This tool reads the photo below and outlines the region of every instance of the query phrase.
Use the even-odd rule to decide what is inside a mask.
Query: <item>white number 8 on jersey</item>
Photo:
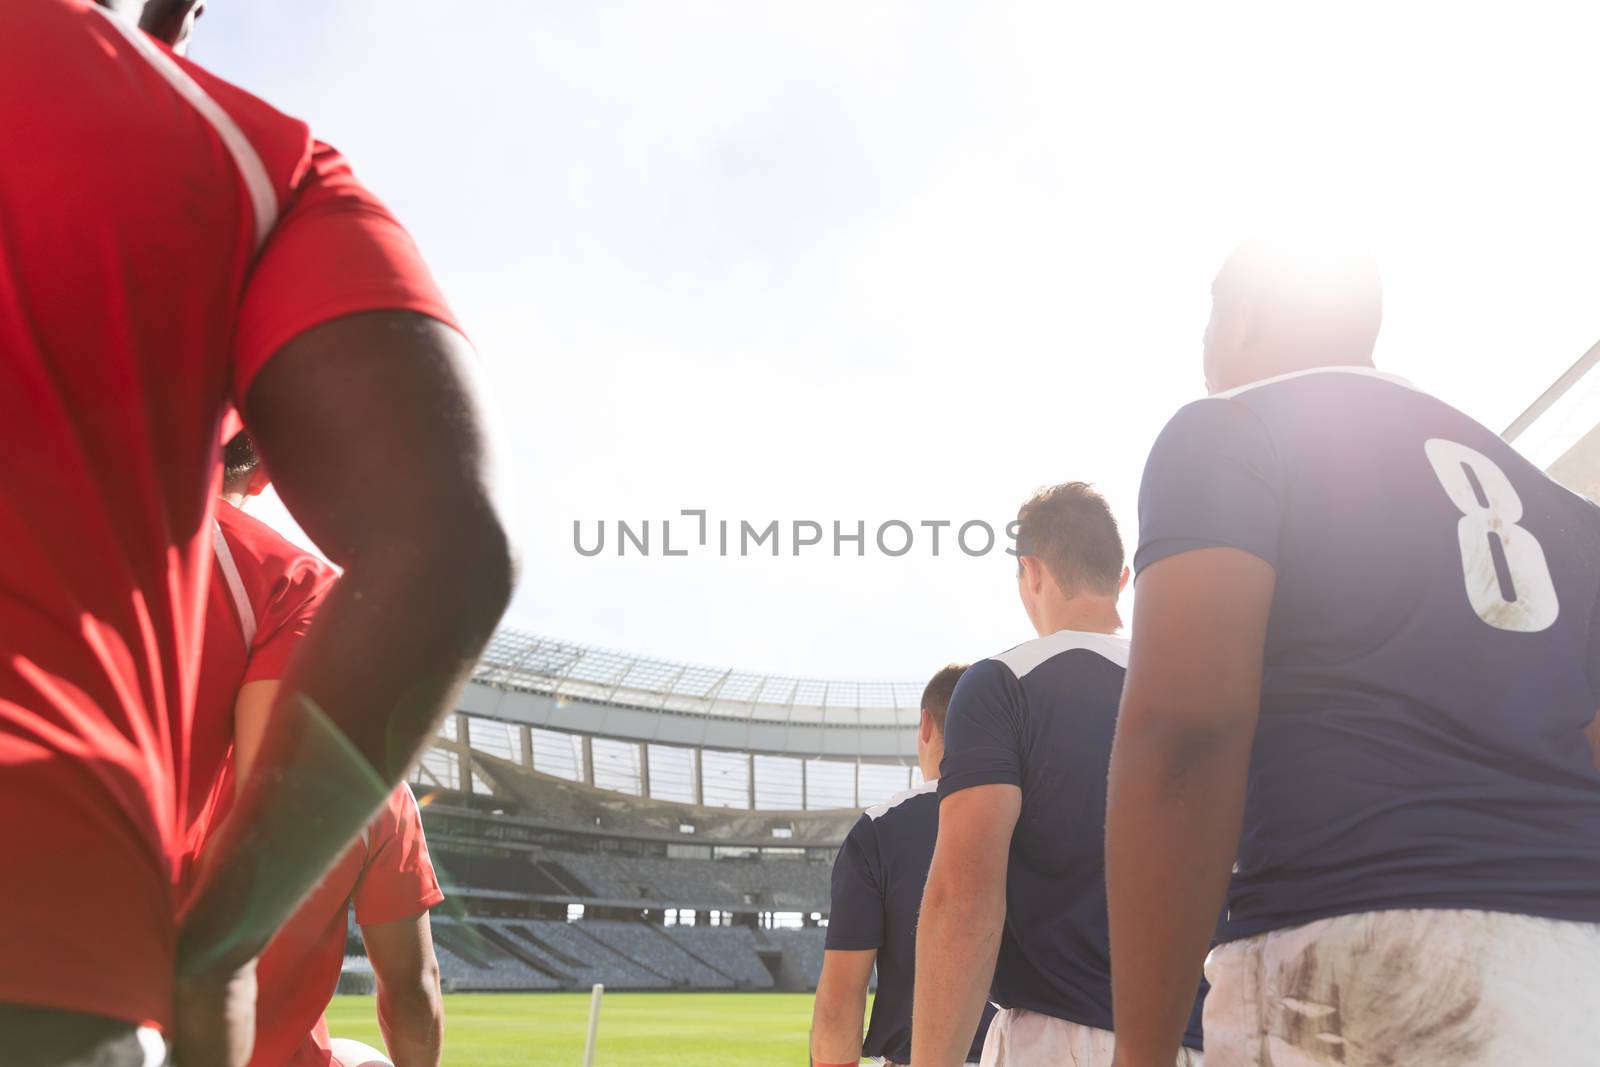
[[[1502,469],[1488,457],[1457,442],[1437,438],[1426,440],[1425,451],[1443,488],[1463,517],[1458,524],[1458,537],[1468,599],[1476,614],[1487,624],[1506,631],[1539,632],[1553,625],[1559,614],[1558,599],[1542,547],[1532,533],[1517,525],[1524,514],[1521,499]],[[1494,550],[1496,544],[1502,551],[1510,588],[1504,589]]]

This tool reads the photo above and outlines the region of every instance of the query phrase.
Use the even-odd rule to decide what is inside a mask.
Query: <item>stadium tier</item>
[[[917,784],[914,735],[921,686],[788,679],[667,663],[501,631],[413,778],[446,900],[435,912],[436,939],[445,980],[452,990],[583,989],[598,981],[617,989],[814,989],[820,972],[833,857],[861,809]],[[368,970],[354,936],[345,977],[357,987]]]

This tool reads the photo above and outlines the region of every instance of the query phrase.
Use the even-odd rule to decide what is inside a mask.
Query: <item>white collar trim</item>
[[[1119,666],[1127,668],[1129,640],[1119,635],[1068,630],[1061,630],[1017,646],[992,658],[1006,665],[1019,680],[1041,664],[1059,654],[1074,649],[1084,649],[1098,654]]]
[[[898,805],[917,796],[932,792],[937,789],[938,779],[925,780],[920,786],[899,793],[883,803],[866,808],[865,813],[871,820],[876,820]]]
[[[1405,378],[1366,366],[1331,366],[1307,369],[1270,377],[1210,395],[1214,399],[1230,399],[1258,388],[1308,376],[1324,374],[1347,374],[1380,379],[1414,391],[1421,391]]]

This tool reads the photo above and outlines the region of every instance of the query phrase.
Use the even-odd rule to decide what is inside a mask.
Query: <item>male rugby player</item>
[[[419,811],[409,787],[403,783],[269,944],[258,965],[256,1034],[250,1067],[348,1067],[335,1052],[322,1014],[337,987],[346,947],[346,916],[352,902],[376,980],[379,1022],[396,1067],[439,1067],[444,1017],[427,909],[443,900],[428,854]],[[215,796],[194,830],[198,839],[211,835],[224,820],[259,751],[284,670],[336,575],[325,563],[239,510],[242,503],[267,485],[267,474],[243,431],[224,447],[223,500],[217,514],[216,568],[209,601],[195,727],[196,746],[233,737],[233,766],[216,785]]]
[[[862,1055],[880,1058],[887,1064],[910,1064],[916,924],[938,827],[937,777],[944,750],[944,728],[951,694],[966,667],[951,664],[935,674],[923,691],[916,750],[924,784],[867,809],[851,830],[835,862],[832,878],[832,902],[822,971],[815,999],[811,1039],[812,1062],[817,1067],[858,1063]],[[875,964],[878,972],[877,991],[864,1043],[861,1031],[869,983]],[[992,1009],[986,1005],[985,1015],[969,1044],[971,1062],[979,1057]]]
[[[139,0],[104,8],[79,0],[8,0],[0,43],[0,279],[0,672],[0,808],[29,815],[0,821],[0,852],[13,860],[0,886],[0,1023],[10,1064],[145,1063],[164,1030],[185,1064],[239,1064],[250,1046],[252,960],[301,895],[367,822],[429,735],[504,607],[511,583],[510,551],[483,478],[481,431],[462,368],[470,353],[408,235],[308,128],[170,52],[138,29]],[[185,916],[175,916],[172,885],[184,850],[187,783],[218,771],[197,764],[191,746],[223,418],[230,403],[243,413],[294,517],[345,572],[286,673],[255,775]]]
[[[1116,601],[1128,577],[1118,527],[1104,500],[1088,484],[1072,482],[1040,490],[1018,511],[1018,591],[1038,638],[972,666],[958,684],[949,709],[941,778],[938,838],[923,904],[918,941],[913,1043],[916,1067],[960,1064],[987,992],[999,1007],[982,1054],[985,1066],[1108,1062],[1113,1047],[1110,961],[1103,861],[1106,776],[1127,655]],[[1199,1062],[1200,1039],[1197,989],[1190,988],[1182,1054],[1175,1045],[1162,1067]]]
[[[1204,359],[1210,397],[1178,411],[1153,448],[1142,484],[1137,617],[1112,773],[1107,848],[1119,1065],[1170,1063],[1225,892],[1229,922],[1207,968],[1206,1049],[1211,1065],[1594,1064],[1600,1044],[1600,781],[1585,736],[1600,699],[1600,510],[1551,481],[1485,426],[1371,364],[1382,309],[1378,273],[1366,258],[1260,241],[1238,249],[1216,277]]]

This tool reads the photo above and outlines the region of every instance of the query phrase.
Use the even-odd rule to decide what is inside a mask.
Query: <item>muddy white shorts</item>
[[[1600,1063],[1600,926],[1497,913],[1460,910],[1394,910],[1337,917],[1221,945],[1212,952],[1205,970],[1212,987],[1203,1009],[1208,1067],[1376,1067],[1396,1064],[1423,1067],[1590,1067]]]
[[[388,1057],[373,1047],[352,1039],[332,1038],[329,1044],[329,1049],[333,1056],[334,1067],[394,1067]]]
[[[1108,1031],[1021,1009],[1000,1009],[992,1021],[983,1049],[981,1067],[1041,1067],[1059,1065],[1066,1067],[1110,1067],[1114,1049],[1114,1035]],[[1180,1052],[1175,1067],[1202,1067],[1201,1053],[1185,1049]]]

